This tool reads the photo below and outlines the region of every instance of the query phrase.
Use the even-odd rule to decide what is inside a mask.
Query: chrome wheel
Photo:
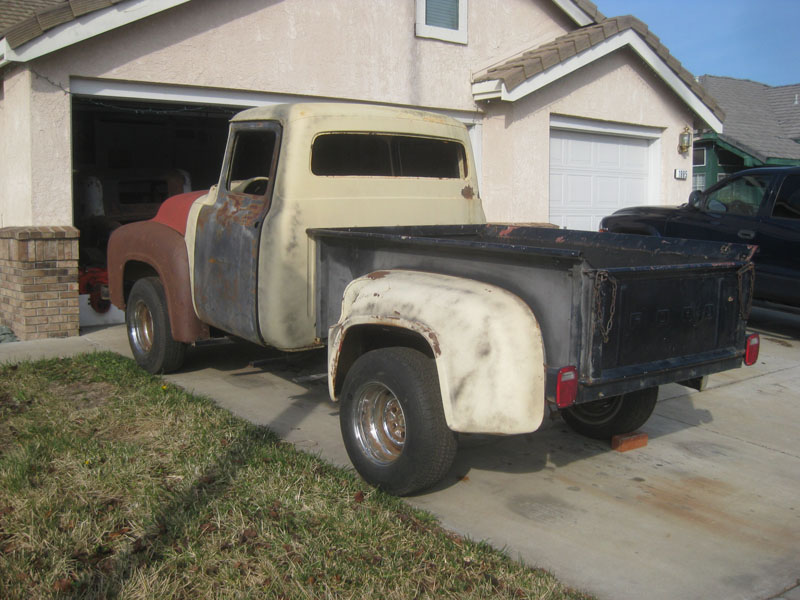
[[[131,321],[129,325],[129,332],[131,341],[139,352],[146,354],[153,349],[154,329],[153,316],[147,304],[143,301],[138,301],[133,308]]]
[[[402,454],[406,436],[406,421],[402,406],[392,391],[381,383],[372,382],[364,385],[359,391],[356,401],[355,421],[354,426],[356,439],[364,454],[376,465],[386,465],[392,463]]]

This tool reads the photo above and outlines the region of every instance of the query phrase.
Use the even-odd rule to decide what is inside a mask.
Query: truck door
[[[198,315],[201,320],[224,331],[259,344],[257,277],[259,246],[264,219],[270,206],[279,151],[281,128],[277,122],[238,122],[232,124],[215,203],[201,208],[196,228],[193,290]]]

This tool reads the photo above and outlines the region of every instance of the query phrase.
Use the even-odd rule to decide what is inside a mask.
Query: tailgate
[[[620,268],[584,271],[584,282],[590,318],[586,324],[589,354],[583,357],[591,368],[583,370],[583,385],[597,388],[613,388],[593,397],[626,391],[625,381],[637,379],[637,387],[653,385],[693,378],[739,365],[744,349],[745,325],[752,299],[754,274],[751,261]]]

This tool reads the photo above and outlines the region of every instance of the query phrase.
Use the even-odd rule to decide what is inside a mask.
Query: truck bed
[[[316,243],[315,267],[317,336],[326,339],[328,328],[339,319],[344,288],[351,280],[381,269],[404,269],[426,271],[473,279],[502,287],[522,298],[537,317],[543,334],[549,381],[560,366],[576,365],[581,378],[577,402],[585,402],[645,387],[686,380],[738,366],[743,356],[746,320],[753,295],[752,246],[688,240],[503,225],[450,225],[442,226],[312,229],[308,233]]]

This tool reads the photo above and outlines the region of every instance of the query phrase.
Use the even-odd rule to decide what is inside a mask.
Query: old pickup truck
[[[425,489],[443,478],[455,459],[458,432],[517,434],[535,431],[548,413],[559,413],[578,432],[601,439],[642,426],[654,409],[659,385],[677,381],[694,386],[705,375],[756,361],[759,339],[745,334],[753,287],[752,246],[485,224],[468,132],[460,122],[441,115],[399,108],[324,103],[273,106],[246,110],[233,118],[219,183],[209,191],[182,194],[166,201],[154,219],[117,228],[108,246],[111,301],[125,312],[131,349],[138,363],[153,374],[181,368],[187,345],[209,337],[227,334],[290,352],[327,346],[329,396],[340,403],[340,427],[352,464],[367,481],[399,496]]]

